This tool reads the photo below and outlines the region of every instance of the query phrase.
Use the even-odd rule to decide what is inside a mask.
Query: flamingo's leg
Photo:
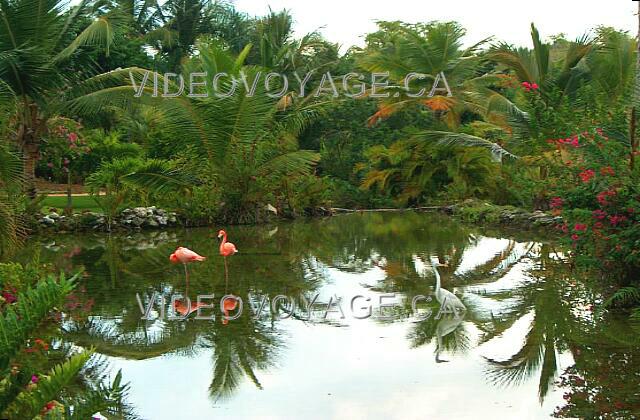
[[[229,285],[228,284],[228,268],[227,259],[225,255],[224,259],[225,271],[225,286]]]

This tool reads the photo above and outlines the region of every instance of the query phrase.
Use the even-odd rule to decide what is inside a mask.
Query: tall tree
[[[79,49],[87,46],[102,47],[108,53],[120,24],[104,16],[96,19],[82,30],[78,26],[78,18],[89,13],[86,0],[71,9],[66,9],[63,0],[19,0],[0,3],[0,84],[3,94],[1,100],[11,108],[13,113],[9,120],[11,128],[10,135],[24,155],[25,161],[24,170],[25,180],[31,195],[35,195],[35,165],[39,155],[40,146],[47,133],[49,119],[62,111],[66,92],[89,75],[92,71],[69,71],[70,60]]]

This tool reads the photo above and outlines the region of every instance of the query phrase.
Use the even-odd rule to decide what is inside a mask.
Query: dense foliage
[[[553,211],[567,220],[558,229],[575,248],[575,260],[586,267],[602,268],[626,287],[637,288],[638,246],[640,240],[637,150],[636,42],[629,34],[604,27],[573,41],[559,35],[544,41],[535,25],[531,25],[531,48],[517,47],[487,39],[465,48],[466,30],[455,22],[378,22],[378,30],[366,36],[365,46],[344,52],[315,32],[294,38],[292,16],[284,10],[261,17],[246,16],[228,3],[197,0],[170,0],[162,4],[150,2],[84,1],[70,8],[57,0],[16,0],[0,4],[4,19],[0,27],[0,103],[3,141],[0,150],[0,252],[9,253],[25,234],[25,216],[40,210],[35,188],[36,177],[69,185],[67,211],[71,212],[71,184],[84,184],[110,221],[126,206],[148,204],[179,211],[186,223],[256,223],[279,217],[311,215],[326,207],[357,207],[417,206],[478,198],[500,204]],[[170,99],[154,94],[157,90],[180,91],[180,78],[160,75],[153,87],[149,71],[181,73],[189,81],[189,73],[224,74],[216,91],[211,84],[200,90],[208,97],[184,94]],[[359,98],[333,92],[350,72],[360,73],[349,90],[363,89]],[[285,85],[280,77],[267,88],[263,76],[270,71],[286,75],[290,83]],[[257,82],[239,84],[232,95],[218,95],[233,87],[231,79]],[[633,303],[633,299],[620,298],[611,304]],[[417,97],[411,93],[422,89],[431,94]]]

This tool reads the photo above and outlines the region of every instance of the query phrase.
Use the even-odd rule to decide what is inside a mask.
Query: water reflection
[[[194,388],[207,389],[208,398],[189,396],[190,405],[219,415],[219,407],[233,408],[234,415],[242,419],[241,400],[249,398],[278,418],[289,408],[273,404],[286,393],[308,391],[306,402],[319,408],[319,392],[344,399],[327,405],[311,417],[330,417],[329,407],[360,402],[358,410],[376,416],[385,411],[366,411],[384,399],[372,388],[365,393],[358,365],[370,370],[383,365],[386,357],[393,357],[394,375],[389,386],[404,392],[394,397],[403,402],[395,413],[407,411],[417,396],[405,386],[411,383],[432,394],[439,390],[423,383],[433,377],[440,388],[456,395],[482,394],[484,399],[469,398],[467,406],[510,417],[579,416],[638,413],[638,345],[637,332],[617,333],[625,321],[613,323],[590,310],[600,296],[575,278],[551,242],[472,229],[439,215],[374,213],[264,227],[236,227],[228,229],[241,252],[226,259],[219,255],[219,244],[211,230],[197,230],[114,236],[60,236],[53,241],[33,242],[34,249],[42,247],[41,258],[68,270],[83,267],[87,276],[81,281],[94,302],[90,316],[67,321],[68,339],[121,361],[125,375],[141,366],[153,366],[160,374],[175,375],[176,364],[192,360],[199,367],[179,375],[191,378]],[[169,303],[175,294],[191,297],[193,306],[197,295],[236,296],[244,302],[242,316],[228,320],[223,317],[239,309],[223,304],[224,313],[216,306],[213,319],[163,320],[158,301]],[[317,295],[316,306],[320,313],[335,296],[346,309],[352,295],[370,296],[373,316],[361,321],[334,311],[327,317],[305,317],[305,305]],[[189,268],[189,273],[167,262],[168,255],[179,245],[195,249],[210,258]],[[145,416],[160,418],[172,407],[147,401],[144,392],[136,392],[138,376],[132,375],[133,403],[140,405]],[[271,311],[270,304],[279,294],[292,298],[298,308],[286,320]],[[398,305],[387,318],[382,317],[378,296],[395,292]],[[332,365],[340,366],[340,382],[332,382],[332,391],[320,390],[318,383],[331,379]],[[439,295],[465,307],[464,313],[445,313]],[[136,293],[146,308],[157,296],[151,320],[142,319]],[[433,400],[434,415],[444,408],[458,419],[466,413]],[[156,400],[170,399],[173,384],[158,385]],[[434,297],[418,304],[418,313],[412,313],[411,301],[416,294]],[[625,377],[617,390],[600,371]],[[172,308],[180,315],[189,314],[183,300]],[[334,353],[351,364],[343,365],[327,356]],[[373,375],[364,384],[381,386]],[[514,407],[522,407],[524,415],[519,416]],[[306,380],[307,368],[315,380]]]

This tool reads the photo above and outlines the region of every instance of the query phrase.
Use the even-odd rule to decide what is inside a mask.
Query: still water
[[[366,213],[256,227],[228,227],[229,238],[241,252],[225,261],[218,253],[217,230],[197,229],[115,236],[99,235],[65,235],[34,241],[31,247],[40,251],[40,259],[66,270],[83,270],[71,317],[65,324],[67,339],[82,347],[95,347],[131,385],[128,400],[143,419],[204,418],[265,419],[374,419],[379,418],[536,419],[554,416],[592,418],[636,418],[640,410],[640,333],[622,317],[600,312],[601,297],[589,280],[575,275],[563,260],[563,249],[549,240],[465,226],[443,215],[411,213]],[[168,319],[182,308],[170,302],[176,294],[187,295],[195,302],[197,295],[215,295],[216,310],[201,309],[202,316],[216,315],[214,319]],[[444,290],[454,293],[467,308],[461,316],[440,313],[435,294],[434,257]],[[184,268],[170,263],[167,256],[178,246],[185,246],[209,258]],[[219,308],[219,298],[229,294],[242,298],[242,314],[236,319],[224,320]],[[148,319],[143,319],[137,295],[145,309],[155,292],[156,299]],[[270,307],[277,295],[288,297]],[[316,298],[309,313],[307,305]]]

